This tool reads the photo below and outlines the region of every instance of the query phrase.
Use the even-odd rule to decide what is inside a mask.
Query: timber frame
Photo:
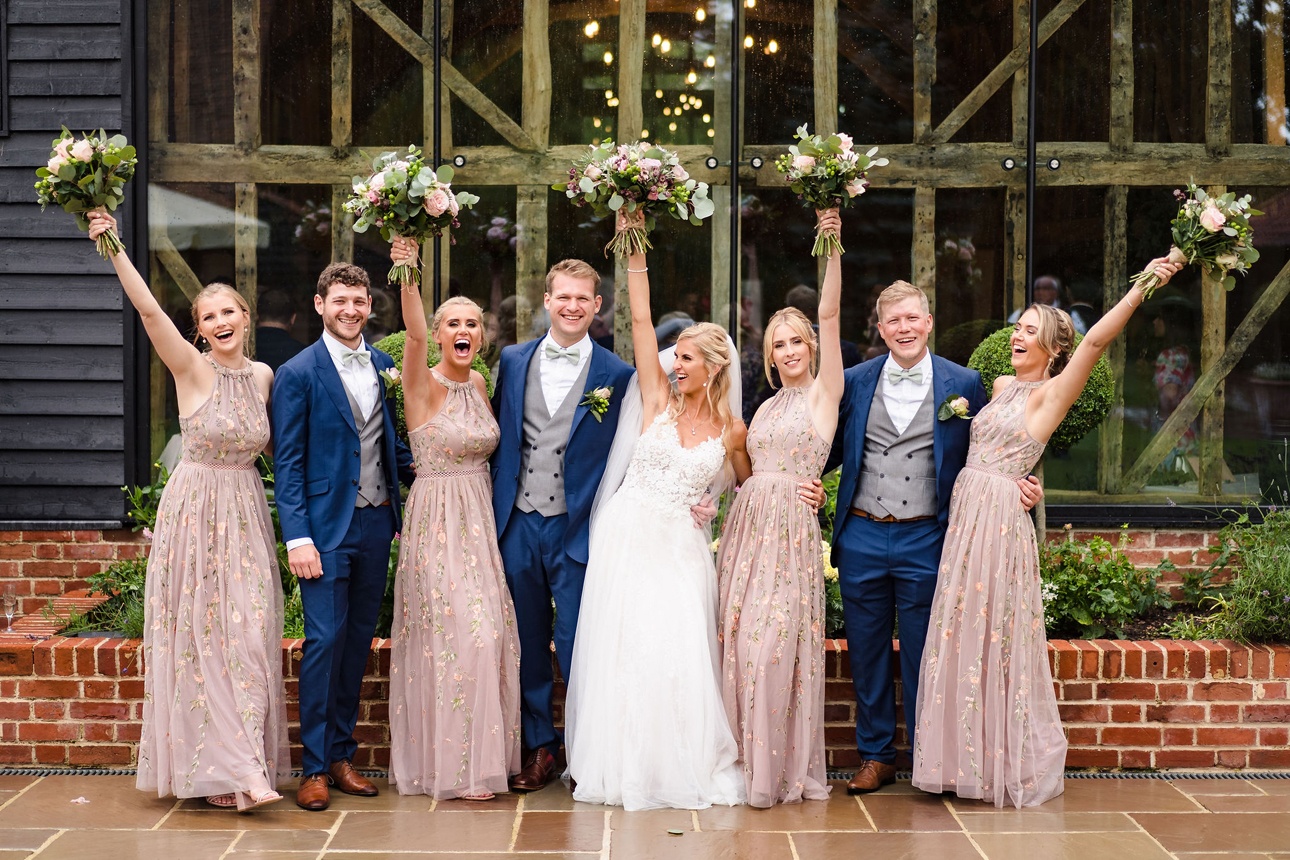
[[[254,304],[257,266],[256,227],[257,183],[330,184],[333,217],[344,218],[339,204],[349,192],[350,176],[364,171],[368,162],[352,144],[352,52],[354,14],[365,15],[425,68],[423,127],[428,141],[434,126],[434,90],[439,86],[442,158],[466,157],[456,179],[463,186],[511,186],[517,191],[517,330],[527,331],[533,309],[540,306],[547,259],[548,187],[564,180],[570,163],[583,146],[550,146],[552,78],[549,30],[553,16],[574,13],[547,0],[523,0],[523,30],[511,46],[522,58],[522,116],[508,116],[451,62],[453,0],[439,0],[443,32],[434,34],[434,0],[424,0],[420,29],[408,25],[381,0],[331,0],[331,126],[329,146],[263,145],[260,138],[260,13],[258,0],[232,0],[234,136],[230,144],[179,143],[167,139],[172,44],[162,36],[169,21],[169,3],[149,3],[149,122],[150,180],[161,182],[232,182],[236,204],[235,253],[237,286]],[[1111,0],[1110,123],[1106,142],[1038,142],[1039,160],[1060,159],[1061,171],[1040,171],[1040,186],[1094,186],[1104,191],[1105,304],[1117,302],[1127,280],[1127,200],[1130,187],[1170,184],[1187,175],[1216,193],[1230,185],[1283,185],[1290,174],[1290,155],[1279,132],[1286,101],[1282,11],[1272,3],[1264,14],[1268,35],[1263,61],[1269,144],[1234,144],[1232,129],[1232,0],[1210,0],[1204,143],[1137,143],[1134,138],[1133,0]],[[936,190],[952,188],[1005,189],[1004,295],[1009,310],[1024,303],[1026,199],[1024,171],[1001,171],[1000,160],[1023,153],[1029,132],[1027,59],[1030,1],[1013,3],[1013,47],[939,123],[933,121],[931,94],[936,75],[937,0],[913,0],[913,140],[882,148],[891,165],[873,176],[873,187],[912,190],[914,225],[910,259],[914,280],[936,308]],[[1198,415],[1202,425],[1200,494],[1217,496],[1222,478],[1224,379],[1285,298],[1290,286],[1290,265],[1275,277],[1227,341],[1225,294],[1210,283],[1203,291],[1200,379],[1134,464],[1123,463],[1122,428],[1109,421],[1100,441],[1098,485],[1103,494],[1133,494],[1142,490],[1151,471]],[[710,3],[719,45],[712,145],[678,147],[694,178],[710,183],[718,212],[713,224],[711,298],[713,318],[726,320],[739,261],[730,259],[731,212],[731,162],[737,165],[739,186],[779,185],[774,170],[752,170],[752,157],[773,161],[783,147],[744,145],[730,157],[731,117],[741,100],[739,82],[722,75],[749,11],[737,0]],[[598,12],[618,19],[618,137],[633,140],[642,130],[642,59],[647,45],[647,0],[618,0]],[[838,113],[838,0],[814,0],[814,129],[835,131]],[[1011,141],[959,143],[955,136],[988,100],[1010,86]],[[506,146],[456,146],[451,139],[450,94],[490,125]],[[164,269],[187,294],[198,284],[173,245],[153,241],[153,271]],[[1085,0],[1060,0],[1037,25],[1041,46],[1085,6]],[[340,221],[331,229],[333,260],[351,257],[354,235]],[[615,329],[628,351],[626,301],[619,301]],[[1126,361],[1123,338],[1108,355],[1120,380]],[[446,247],[439,255],[441,286],[448,280]],[[433,74],[436,44],[442,47],[437,82]],[[651,5],[676,12],[675,0]],[[709,155],[718,158],[717,169],[703,166]],[[407,141],[389,141],[386,149],[402,148]]]

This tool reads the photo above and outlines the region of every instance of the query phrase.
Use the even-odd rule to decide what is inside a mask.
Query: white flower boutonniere
[[[950,394],[940,406],[937,413],[938,420],[944,421],[954,418],[966,419],[970,418],[969,411],[969,401],[962,395]]]
[[[401,376],[397,367],[392,367],[388,369],[379,371],[379,375],[385,382],[385,397],[390,398],[394,397],[395,393],[395,389],[401,385]]]
[[[599,387],[585,392],[584,397],[578,406],[586,406],[597,422],[601,422],[610,405],[610,398],[613,392],[613,387]]]

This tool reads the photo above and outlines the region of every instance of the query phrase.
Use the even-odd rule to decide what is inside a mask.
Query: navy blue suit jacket
[[[284,541],[309,537],[321,553],[333,550],[344,537],[350,525],[357,498],[360,467],[358,431],[345,389],[325,344],[320,339],[287,362],[275,373],[271,414],[275,461],[275,495]],[[384,464],[397,531],[401,523],[399,481],[410,484],[415,476],[410,449],[396,436],[394,400],[385,397],[385,382],[378,376],[384,424]],[[379,371],[394,367],[391,357],[369,345],[373,364]]]
[[[588,554],[590,512],[616,431],[622,398],[635,371],[613,353],[593,343],[584,392],[601,387],[612,387],[609,410],[598,423],[589,413],[589,407],[579,404],[574,415],[566,450],[564,486],[568,520],[565,542],[566,553],[577,562],[586,565]],[[518,495],[523,429],[524,397],[529,367],[543,338],[504,348],[499,361],[493,403],[501,434],[499,445],[492,458],[493,500],[498,538],[504,533]],[[583,400],[583,391],[569,394]]]
[[[883,355],[847,369],[844,373],[844,393],[839,412],[839,427],[835,437],[835,457],[840,452],[842,467],[833,535],[835,544],[850,513],[850,502],[857,489],[864,449],[864,441],[870,409],[887,356]],[[950,498],[957,476],[965,464],[970,438],[970,421],[957,418],[942,421],[934,416],[934,433],[933,442],[936,477],[938,519],[943,529],[948,526]],[[935,413],[950,395],[967,397],[971,415],[988,403],[979,373],[933,355],[932,407]]]

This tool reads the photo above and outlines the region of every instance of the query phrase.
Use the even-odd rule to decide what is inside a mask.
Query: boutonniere
[[[954,418],[966,419],[970,418],[969,411],[969,401],[961,395],[951,394],[945,400],[938,409],[937,416],[940,421],[944,421]]]
[[[610,398],[613,392],[613,387],[599,387],[585,392],[584,397],[578,406],[586,406],[597,422],[601,422],[610,405]]]
[[[401,383],[401,376],[396,366],[379,371],[379,375],[385,382],[385,397],[390,398],[394,397],[395,393],[395,389],[399,387]]]

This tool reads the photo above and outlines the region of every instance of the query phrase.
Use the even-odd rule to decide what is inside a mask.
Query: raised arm
[[[835,249],[827,259],[825,275],[819,298],[818,313],[819,337],[819,365],[817,375],[808,395],[812,416],[816,429],[823,438],[831,440],[837,428],[838,408],[844,389],[840,331],[840,299],[841,285],[840,256]],[[818,231],[840,234],[841,220],[837,209],[818,211],[819,224]]]
[[[111,261],[128,299],[139,314],[149,338],[158,356],[174,376],[178,385],[186,386],[194,382],[194,377],[205,364],[200,351],[184,337],[164,310],[123,249],[112,257]],[[117,232],[116,220],[110,215],[96,211],[88,213],[90,239],[95,240],[106,231]]]
[[[1039,398],[1032,397],[1034,404],[1026,417],[1027,429],[1035,439],[1046,441],[1056,429],[1085,386],[1095,364],[1125,327],[1133,314],[1143,301],[1143,293],[1137,288],[1131,288],[1119,302],[1091,327],[1071,356],[1067,366],[1042,387]],[[1156,272],[1162,287],[1182,268],[1181,264],[1171,263],[1166,256],[1151,261],[1147,268]]]
[[[659,352],[652,317],[646,255],[642,253],[629,255],[627,262],[629,304],[631,314],[632,336],[635,361],[643,405],[643,430],[666,408],[669,389],[669,380],[658,359]],[[629,227],[644,225],[644,212],[629,214],[620,208],[617,223],[620,231]]]
[[[419,285],[415,283],[400,287],[401,307],[405,330],[405,342],[400,371],[406,422],[409,429],[417,428],[432,418],[442,406],[444,392],[428,369],[428,327]],[[396,235],[391,248],[391,259],[395,264],[414,265],[417,258],[416,242]]]

